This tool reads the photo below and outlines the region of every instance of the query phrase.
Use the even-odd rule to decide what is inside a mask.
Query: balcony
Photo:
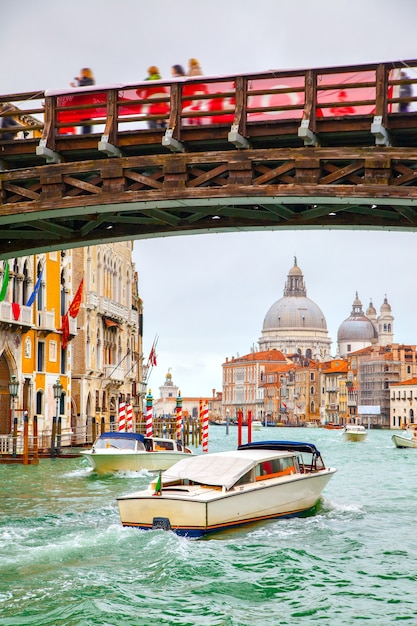
[[[42,334],[46,335],[52,332],[56,332],[55,317],[55,311],[38,311],[37,316],[37,326],[38,326],[37,330]]]
[[[0,302],[0,328],[4,330],[11,330],[16,331],[20,329],[22,332],[26,332],[33,327],[32,320],[32,308],[24,305],[18,305],[2,301],[4,302]]]
[[[101,297],[99,300],[99,312],[104,315],[108,316],[117,321],[123,323],[127,321],[129,317],[129,311],[128,307],[122,305],[117,302],[105,297]]]
[[[98,308],[99,302],[99,298],[96,292],[89,291],[86,295],[86,309],[90,310],[94,310]]]
[[[109,364],[104,366],[104,370],[105,378],[113,381],[122,383],[125,378],[125,372],[123,367],[113,365]]]

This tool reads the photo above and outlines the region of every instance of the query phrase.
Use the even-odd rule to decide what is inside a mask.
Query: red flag
[[[62,316],[62,323],[61,328],[57,329],[62,332],[62,348],[65,350],[67,346],[69,337],[69,320],[67,312],[66,314]]]
[[[73,318],[76,318],[79,312],[80,307],[81,303],[83,288],[83,280],[85,279],[82,279],[75,295],[70,305],[68,310],[68,314]]]
[[[153,345],[150,354],[148,358],[148,361],[151,366],[156,366],[157,364],[157,357],[156,352],[154,347]]]

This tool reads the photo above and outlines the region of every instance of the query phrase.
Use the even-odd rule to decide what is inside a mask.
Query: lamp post
[[[54,396],[56,403],[56,411],[53,417],[52,425],[51,444],[51,449],[50,456],[53,457],[55,456],[55,442],[56,430],[59,413],[59,406],[63,388],[61,383],[59,377],[58,377],[55,384],[53,386],[53,390]]]
[[[9,391],[11,399],[11,419],[12,425],[11,423],[13,434],[13,451],[12,455],[15,459],[16,456],[17,440],[17,419],[15,419],[15,400],[18,394],[19,386],[19,381],[16,380],[16,376],[12,374],[9,384]]]
[[[229,428],[230,416],[230,412],[228,408],[226,410],[226,433],[228,436],[229,432]]]

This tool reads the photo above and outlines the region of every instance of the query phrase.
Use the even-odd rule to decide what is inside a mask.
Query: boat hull
[[[151,471],[166,470],[183,458],[191,456],[190,454],[177,451],[139,452],[130,452],[124,451],[120,453],[115,452],[109,453],[105,451],[101,452],[84,451],[80,453],[88,462],[96,473],[102,474],[120,471],[137,471],[146,470]]]
[[[343,435],[344,440],[353,442],[364,441],[367,437],[367,432],[344,432]]]
[[[165,520],[167,526],[177,534],[192,537],[200,537],[208,533],[273,518],[299,516],[307,513],[315,507],[320,499],[322,491],[336,470],[329,468],[311,475],[292,476],[276,479],[275,484],[265,484],[261,483],[229,492],[224,492],[220,490],[194,487],[164,488],[160,497],[149,492],[141,492],[118,498],[118,504],[122,526],[132,526],[142,529],[154,529],[155,519]]]
[[[404,437],[400,435],[392,435],[392,440],[394,444],[397,448],[417,448],[417,438],[409,439],[411,438]]]

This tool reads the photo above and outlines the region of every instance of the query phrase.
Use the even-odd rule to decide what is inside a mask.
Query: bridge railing
[[[43,133],[36,153],[51,161],[57,160],[57,143],[81,135],[86,136],[99,134],[98,150],[110,156],[121,156],[122,138],[135,131],[135,141],[145,145],[152,143],[149,136],[171,151],[184,151],[183,141],[194,141],[208,125],[216,131],[214,138],[224,135],[237,148],[249,147],[251,138],[266,129],[273,127],[275,133],[294,134],[307,145],[316,144],[319,125],[324,130],[326,121],[339,121],[357,116],[369,117],[376,143],[383,144],[386,139],[389,115],[416,109],[417,61],[408,61],[329,68],[271,71],[261,73],[211,77],[203,76],[165,81],[148,81],[132,84],[108,85],[0,96],[0,103],[12,103],[14,108],[1,112],[2,119],[20,119],[16,109],[24,108],[21,118],[30,116],[33,130]],[[0,127],[0,137],[19,137],[20,127]],[[85,148],[79,137],[79,149]]]

